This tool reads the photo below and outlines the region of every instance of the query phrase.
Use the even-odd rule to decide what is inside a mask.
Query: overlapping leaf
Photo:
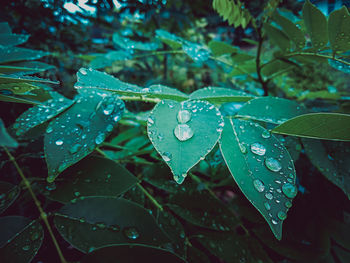
[[[205,100],[211,103],[218,104],[224,103],[227,102],[243,102],[248,101],[254,97],[241,91],[226,88],[216,87],[204,87],[206,88],[199,89],[190,94],[189,98],[193,100]]]
[[[346,51],[350,50],[350,15],[348,10],[344,5],[341,9],[333,11],[329,16],[328,25],[328,29],[329,39],[331,46],[331,47],[334,52],[339,51]]]

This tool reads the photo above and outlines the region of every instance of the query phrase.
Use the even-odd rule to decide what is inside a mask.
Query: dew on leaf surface
[[[174,134],[178,140],[182,141],[186,141],[193,137],[194,133],[192,129],[186,124],[180,124],[176,126],[174,130]]]
[[[138,231],[135,227],[127,227],[123,229],[123,234],[124,234],[126,238],[133,240],[139,239],[140,235]]]
[[[263,182],[261,180],[257,179],[256,178],[253,182],[253,184],[255,188],[258,192],[263,192],[265,190],[265,186]]]
[[[265,159],[265,164],[268,169],[274,172],[279,172],[282,168],[281,163],[276,159],[272,157],[269,157]]]
[[[260,143],[256,142],[256,143],[251,144],[250,148],[252,152],[253,153],[257,155],[263,156],[264,154],[265,156],[266,150],[265,146]]]

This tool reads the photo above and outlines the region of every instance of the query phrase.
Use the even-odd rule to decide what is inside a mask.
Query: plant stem
[[[57,241],[54,235],[51,227],[49,223],[47,218],[47,214],[45,212],[42,208],[40,202],[37,198],[31,187],[30,183],[25,176],[22,170],[19,166],[12,154],[8,151],[7,147],[3,146],[4,149],[9,158],[9,159],[14,165],[21,178],[22,179],[30,194],[33,199],[36,206],[40,213],[40,216],[46,226],[50,236],[53,242],[60,259],[62,263],[68,263],[65,259]]]
[[[153,204],[162,211],[163,211],[163,208],[153,196],[149,193],[147,191],[140,183],[137,183],[137,185],[140,189],[145,195],[147,197],[148,197]],[[94,149],[99,153],[106,158],[113,160],[105,153],[105,152],[98,148]],[[115,161],[114,159],[113,161]]]
[[[140,95],[141,96],[120,96],[119,98],[123,100],[134,101],[141,101],[146,102],[157,103],[161,101],[160,99],[156,98],[148,98],[144,96]]]

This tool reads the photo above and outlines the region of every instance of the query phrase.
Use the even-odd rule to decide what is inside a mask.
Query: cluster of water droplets
[[[189,56],[196,62],[203,62],[209,59],[210,55],[210,51],[204,47],[200,45],[187,41],[183,40],[183,44],[182,47],[185,53]]]

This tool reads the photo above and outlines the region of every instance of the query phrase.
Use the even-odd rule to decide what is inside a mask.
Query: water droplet
[[[78,192],[74,192],[74,194],[76,197],[80,196],[80,192],[76,191]]]
[[[180,110],[177,115],[177,119],[179,123],[183,124],[188,122],[191,118],[191,113],[189,111],[185,110]]]
[[[95,143],[98,145],[102,143],[105,139],[105,134],[103,133],[99,133],[95,139]]]
[[[73,154],[78,152],[82,145],[77,143],[78,144],[73,145],[69,150],[70,153]]]
[[[265,186],[263,182],[261,180],[257,179],[256,178],[253,182],[253,184],[255,188],[258,192],[263,192],[265,190]]]
[[[146,120],[148,121],[148,126],[152,126],[154,123],[154,121],[152,117],[150,117]]]
[[[286,197],[291,198],[291,199],[295,197],[297,194],[297,187],[294,185],[290,183],[286,183],[282,186],[282,190]]]
[[[140,235],[138,231],[135,227],[126,227],[128,228],[124,228],[123,231],[124,235],[129,239],[134,240],[138,239]]]
[[[48,132],[48,134],[52,132],[53,130],[54,129],[50,126],[49,126],[46,131],[47,134]]]
[[[266,139],[271,137],[271,135],[269,131],[268,130],[264,130],[262,134],[262,137]]]
[[[30,249],[30,245],[26,245],[21,248],[25,251],[28,251]]]
[[[270,210],[271,208],[270,204],[267,202],[265,202],[264,205],[267,210]]]
[[[85,75],[87,74],[87,73],[86,69],[82,68],[78,71],[82,74]]]
[[[105,115],[110,115],[114,110],[115,106],[114,104],[110,104],[108,105],[107,105],[103,111],[104,116]]]
[[[239,143],[240,151],[244,154],[246,154],[248,151],[245,145],[241,143]]]
[[[285,220],[287,216],[285,212],[281,211],[279,211],[277,215],[280,220]]]
[[[253,153],[257,155],[264,156],[266,152],[266,147],[265,149],[264,145],[261,144],[257,142],[252,144],[251,144],[250,148],[252,152]]]
[[[280,163],[278,160],[272,157],[270,157],[265,159],[265,164],[268,169],[274,172],[277,172],[281,170],[282,168],[281,164]]]
[[[166,153],[163,153],[162,157],[164,161],[169,162],[171,160],[172,156],[169,152],[164,152]]]
[[[265,196],[268,200],[272,200],[273,198],[273,197],[272,193],[266,193]]]
[[[107,132],[111,132],[113,129],[114,128],[112,124],[108,124],[110,125],[107,125],[106,130]]]
[[[188,140],[193,137],[194,133],[192,129],[186,124],[180,124],[176,126],[174,130],[174,134],[178,140],[183,141],[184,141]]]
[[[32,232],[30,239],[33,241],[37,240],[39,237],[39,233],[38,232],[34,232],[33,234]]]
[[[291,208],[292,207],[292,203],[290,201],[286,201],[285,204],[285,205],[287,208]]]
[[[277,225],[279,223],[275,220],[273,219],[271,220],[272,224]]]
[[[59,139],[55,141],[55,144],[58,146],[62,145],[64,143],[63,140]]]

